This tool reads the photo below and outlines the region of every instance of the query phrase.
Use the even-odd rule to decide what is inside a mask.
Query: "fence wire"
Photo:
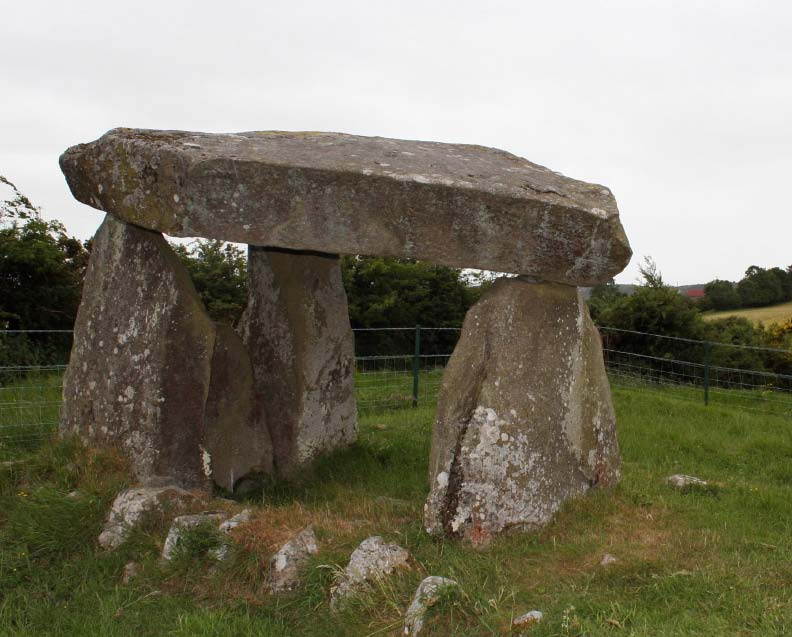
[[[605,364],[612,386],[630,388],[694,402],[722,405],[784,417],[792,417],[792,373],[780,373],[772,369],[792,369],[792,351],[699,341],[604,327],[600,327]],[[415,407],[434,407],[445,367],[461,330],[453,327],[429,328],[417,327],[354,329],[356,354],[355,384],[358,409],[361,415]],[[56,430],[62,398],[62,381],[71,346],[70,331],[0,331],[0,463],[35,448]]]

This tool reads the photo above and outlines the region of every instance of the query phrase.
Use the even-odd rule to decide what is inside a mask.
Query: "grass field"
[[[785,303],[767,307],[739,309],[717,312],[708,312],[701,315],[706,320],[713,320],[725,318],[732,316],[737,316],[746,318],[754,322],[761,322],[766,324],[786,321],[792,319],[792,302]]]
[[[530,636],[585,635],[789,635],[792,615],[792,425],[785,419],[715,406],[710,407],[631,389],[614,389],[624,464],[624,480],[615,490],[575,500],[541,533],[505,537],[483,550],[426,536],[421,525],[433,407],[363,415],[359,444],[324,461],[295,485],[271,484],[264,495],[244,504],[217,500],[202,506],[237,511],[244,505],[255,506],[254,522],[237,530],[231,560],[217,565],[207,558],[186,556],[166,567],[157,558],[168,527],[164,516],[151,516],[116,553],[98,551],[95,541],[111,498],[126,483],[122,463],[108,455],[88,452],[68,443],[46,445],[23,464],[0,467],[0,636],[272,636],[398,635],[403,613],[418,582],[429,573],[457,578],[463,593],[443,600],[433,611],[424,635],[510,635],[510,618],[534,608],[544,611],[546,621],[523,633]],[[414,557],[412,568],[385,581],[340,614],[330,613],[327,600],[334,572],[361,540],[376,533],[407,547]],[[290,534],[309,522],[315,525],[320,545],[301,589],[275,598],[265,591],[267,557]],[[711,488],[678,493],[664,484],[664,477],[681,471],[714,481]],[[126,586],[121,583],[122,566],[131,559],[142,563],[142,574]],[[608,568],[598,565],[606,551],[620,561]],[[64,497],[76,488],[81,497]]]

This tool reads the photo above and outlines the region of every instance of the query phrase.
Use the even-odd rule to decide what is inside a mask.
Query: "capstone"
[[[523,274],[572,285],[593,285],[608,280],[624,268],[632,255],[610,189],[570,178],[506,152],[479,146],[355,136],[338,133],[273,131],[221,134],[118,128],[95,141],[69,148],[59,160],[73,194],[79,201],[137,225],[175,236],[195,236],[298,250],[415,258],[453,267],[468,267]]]

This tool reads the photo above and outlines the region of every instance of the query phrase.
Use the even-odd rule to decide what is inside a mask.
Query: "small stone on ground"
[[[250,521],[252,517],[252,511],[249,509],[244,509],[243,511],[235,515],[229,519],[221,523],[219,530],[225,533],[228,533],[239,526]]]
[[[113,503],[98,541],[101,546],[106,549],[115,549],[125,541],[131,530],[141,519],[144,513],[154,510],[162,505],[164,501],[168,500],[179,506],[183,505],[186,500],[192,498],[192,494],[175,486],[165,487],[145,487],[133,488],[122,491],[116,498]]]
[[[317,553],[318,549],[313,528],[309,526],[296,535],[281,547],[271,559],[269,576],[271,591],[278,592],[292,590],[299,582],[300,570],[308,563],[309,556]]]
[[[611,554],[607,553],[603,555],[603,556],[600,562],[600,566],[608,566],[618,562],[618,558]]]
[[[676,475],[669,476],[666,481],[670,485],[678,489],[683,489],[692,486],[705,486],[709,485],[706,481],[694,476],[682,474],[674,474]]]
[[[441,591],[451,588],[458,588],[458,583],[452,579],[436,576],[429,576],[419,584],[412,601],[405,614],[405,618],[403,634],[407,636],[414,636],[419,634],[423,627],[426,613],[429,608],[438,602]]]
[[[127,584],[139,574],[140,568],[139,564],[135,562],[128,562],[124,567],[122,577],[122,583]]]
[[[216,524],[225,519],[226,514],[222,512],[204,512],[200,514],[180,516],[173,520],[162,551],[162,558],[166,560],[172,559],[185,530],[190,528],[194,528],[200,525],[209,523]]]
[[[538,610],[532,610],[514,619],[511,626],[518,628],[524,628],[540,622],[543,620],[543,613]]]
[[[380,536],[372,536],[363,541],[351,555],[349,563],[344,571],[343,576],[331,592],[331,607],[335,608],[343,599],[353,594],[363,587],[367,581],[375,580],[393,572],[397,568],[406,567],[409,559],[409,552],[397,544],[387,543]]]

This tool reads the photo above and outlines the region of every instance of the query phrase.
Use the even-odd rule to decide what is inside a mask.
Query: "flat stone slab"
[[[478,146],[354,136],[340,133],[275,131],[220,134],[118,128],[91,143],[71,147],[61,157],[61,167],[77,200],[140,226],[179,237],[196,236],[266,246],[334,253],[411,257],[453,267],[468,267],[523,274],[572,285],[591,285],[608,280],[627,266],[631,253],[612,193],[605,187],[574,180],[506,152]]]

